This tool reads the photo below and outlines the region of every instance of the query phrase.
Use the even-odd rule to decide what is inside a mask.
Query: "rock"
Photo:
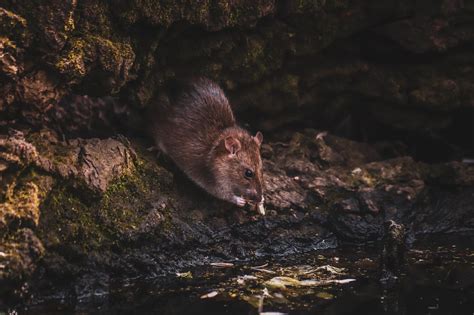
[[[130,172],[133,167],[133,160],[135,156],[132,149],[117,140],[109,139],[102,140],[94,139],[72,141],[69,145],[58,140],[52,132],[45,130],[37,134],[28,134],[18,131],[11,130],[9,136],[0,136],[0,191],[1,195],[0,212],[0,280],[2,287],[9,286],[14,288],[27,280],[35,271],[38,259],[44,254],[45,250],[43,243],[47,238],[37,238],[46,212],[55,210],[44,206],[51,196],[53,189],[60,180],[68,180],[85,189],[90,193],[105,192],[112,181]],[[50,212],[54,217],[58,213]]]
[[[33,183],[27,183],[12,194],[14,196],[6,196],[8,200],[0,205],[0,228],[6,229],[15,222],[25,226],[34,226],[38,225],[40,213],[39,208],[40,201],[38,196],[39,190],[37,186]]]
[[[42,70],[38,72],[34,72],[27,75],[20,79],[17,86],[17,93],[19,96],[19,101],[35,107],[42,112],[46,112],[58,105],[60,100],[65,94],[64,89],[57,78],[52,77]],[[31,117],[31,119],[38,119],[38,117]]]
[[[5,76],[9,78],[15,78],[21,71],[17,62],[15,45],[6,38],[0,38],[0,49],[1,53],[0,66],[0,73]]]
[[[0,292],[3,296],[7,296],[14,290],[11,290],[29,279],[36,270],[38,261],[44,253],[44,248],[41,242],[36,236],[33,231],[27,228],[23,228],[16,231],[0,242]]]
[[[55,66],[59,72],[65,76],[71,85],[83,82],[86,87],[91,93],[96,94],[103,95],[107,93],[117,93],[124,84],[131,79],[129,74],[135,58],[135,54],[130,44],[126,43],[113,42],[109,39],[96,36],[92,36],[85,38],[76,38],[70,39],[68,45],[55,62]],[[94,85],[84,80],[85,78],[94,78]]]
[[[380,280],[382,284],[387,287],[396,283],[399,275],[403,268],[406,249],[406,239],[405,228],[402,224],[398,224],[390,219],[389,221],[385,222],[385,234],[383,242],[383,248],[381,256],[381,270],[382,272]]]

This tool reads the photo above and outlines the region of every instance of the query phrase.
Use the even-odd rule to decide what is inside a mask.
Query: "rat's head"
[[[262,163],[260,155],[260,147],[263,140],[262,134],[258,131],[254,137],[241,129],[233,130],[223,134],[213,155],[212,160],[214,176],[217,186],[217,193],[219,197],[242,207],[246,203],[256,204],[262,201],[263,195]]]

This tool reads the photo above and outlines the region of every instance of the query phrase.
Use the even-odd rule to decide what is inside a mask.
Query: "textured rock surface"
[[[182,2],[145,0],[124,1],[74,0],[23,1],[5,0],[0,5],[0,291],[20,287],[29,279],[35,288],[46,288],[51,282],[63,284],[89,273],[101,277],[163,274],[216,260],[284,255],[337,245],[340,241],[364,242],[382,239],[386,221],[402,224],[409,236],[427,233],[473,233],[474,221],[472,208],[474,180],[473,167],[459,160],[474,155],[474,7],[467,1],[456,0],[424,1],[293,1],[259,0]],[[266,173],[268,217],[262,218],[212,199],[193,185],[164,158],[157,159],[144,149],[151,144],[143,136],[141,114],[167,79],[198,74],[209,76],[222,84],[235,108],[239,120],[265,132],[266,143],[262,150]]]
[[[7,200],[2,207],[0,221],[9,232],[3,235],[3,263],[15,272],[2,273],[3,281],[19,280],[19,274],[31,275],[35,260],[42,255],[37,277],[51,279],[75,279],[91,272],[119,276],[155,275],[178,271],[188,267],[222,260],[247,259],[287,255],[335,246],[341,241],[364,242],[380,240],[384,235],[384,223],[390,220],[405,225],[411,236],[429,233],[455,233],[472,231],[474,227],[471,205],[474,195],[474,172],[472,167],[457,162],[432,165],[414,161],[411,157],[386,158],[380,147],[355,142],[312,130],[296,133],[288,140],[264,145],[263,153],[265,169],[267,217],[263,218],[248,210],[243,210],[213,199],[195,186],[166,161],[160,163],[135,140],[133,149],[126,140],[98,139],[59,141],[50,130],[25,135],[18,132],[3,142],[2,150],[10,155],[1,176],[22,181],[21,185],[12,182],[5,188]],[[11,244],[23,238],[11,237],[17,233],[23,233],[26,226],[29,243],[22,242],[20,247]]]

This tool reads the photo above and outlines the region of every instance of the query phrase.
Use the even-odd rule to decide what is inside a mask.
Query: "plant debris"
[[[211,266],[218,268],[230,268],[234,267],[234,264],[232,263],[221,262],[217,262],[215,263],[210,263]]]
[[[202,299],[206,299],[216,297],[218,295],[218,291],[213,291],[211,292],[210,292],[201,296],[200,298]]]
[[[176,276],[179,278],[192,279],[193,277],[192,272],[190,271],[182,273],[176,273]]]

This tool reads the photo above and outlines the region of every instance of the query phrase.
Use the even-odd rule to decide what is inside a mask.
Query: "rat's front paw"
[[[246,202],[244,198],[237,196],[234,195],[232,200],[234,204],[239,205],[237,206],[241,207],[245,206]]]

